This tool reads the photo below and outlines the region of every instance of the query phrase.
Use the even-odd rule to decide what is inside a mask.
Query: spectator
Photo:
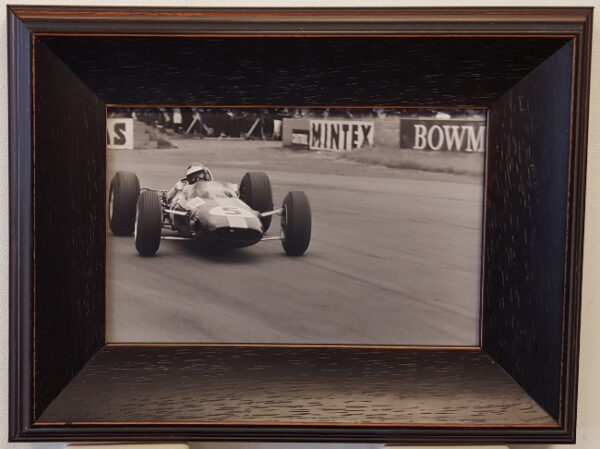
[[[181,109],[179,108],[173,108],[172,112],[173,122],[173,127],[176,133],[181,133],[182,129],[183,118],[182,116]]]

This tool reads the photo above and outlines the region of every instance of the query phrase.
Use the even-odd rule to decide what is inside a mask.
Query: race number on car
[[[253,217],[255,216],[251,211],[242,209],[242,208],[235,206],[218,206],[209,210],[210,215],[221,216],[233,216],[247,218]]]

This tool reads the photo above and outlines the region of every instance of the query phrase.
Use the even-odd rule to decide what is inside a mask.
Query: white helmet
[[[200,180],[205,181],[211,180],[210,173],[206,167],[200,163],[194,162],[187,169],[185,174],[187,179],[188,183],[192,184]]]

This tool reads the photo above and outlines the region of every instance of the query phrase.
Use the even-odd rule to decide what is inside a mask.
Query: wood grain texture
[[[194,423],[295,424],[328,423],[332,424],[445,425],[555,425],[554,420],[540,407],[491,359],[481,351],[395,350],[320,348],[162,347],[111,347],[103,349],[77,376],[42,415],[39,422],[83,422]]]
[[[566,225],[567,215],[570,139],[570,115],[573,44],[567,44],[520,82],[489,109],[486,231],[482,347],[525,387],[527,391],[555,418],[559,418],[560,400],[565,281]]]
[[[108,104],[241,105],[369,105],[488,106],[567,41],[562,38],[384,38],[239,38],[71,37],[39,37],[73,72]]]
[[[34,178],[34,264],[35,268],[33,318],[35,328],[33,338],[35,408],[32,412],[35,419],[79,370],[104,345],[104,287],[105,267],[104,256],[105,222],[104,192],[105,180],[105,106],[43,43],[37,41],[35,48],[35,99],[34,122],[35,147]]]
[[[33,254],[32,177],[32,120],[31,39],[29,31],[14,15],[9,15],[8,20],[9,35],[8,52],[11,63],[9,73],[9,151],[10,217],[10,334],[9,355],[10,361],[9,432],[13,436],[31,424],[33,418],[31,408],[33,401],[31,386],[33,382],[32,367],[32,304]]]
[[[465,35],[482,34],[546,34],[550,31],[566,34],[575,32],[590,19],[591,8],[369,8],[216,8],[156,8],[108,7],[104,8],[27,6],[12,6],[14,11],[34,33],[84,33],[169,34],[226,33],[236,35],[287,33],[303,34],[318,33],[330,34],[351,33],[379,34],[386,33],[437,34],[461,34]]]
[[[582,302],[581,296],[582,282],[586,177],[586,169],[588,146],[588,124],[590,82],[592,17],[582,27],[581,35],[574,43],[574,55],[570,137],[571,149],[569,156],[569,192],[568,203],[565,266],[565,296],[563,312],[563,328],[561,384],[561,422],[566,431],[575,437],[577,417],[578,368]]]

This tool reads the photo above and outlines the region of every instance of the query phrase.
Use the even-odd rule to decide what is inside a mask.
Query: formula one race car
[[[300,256],[308,249],[311,236],[311,210],[309,201],[304,191],[290,191],[285,198],[281,208],[274,210],[271,186],[268,176],[263,172],[249,172],[244,175],[239,186],[231,183],[214,181],[209,171],[208,179],[184,186],[179,193],[170,198],[167,191],[140,187],[138,178],[135,173],[120,171],[112,179],[109,191],[109,226],[114,235],[122,236],[134,234],[135,246],[140,256],[152,256],[158,251],[161,239],[195,240],[207,245],[223,248],[238,248],[247,247],[266,240],[281,240],[285,252],[291,256]],[[281,235],[274,237],[265,237],[273,215],[281,216]]]

